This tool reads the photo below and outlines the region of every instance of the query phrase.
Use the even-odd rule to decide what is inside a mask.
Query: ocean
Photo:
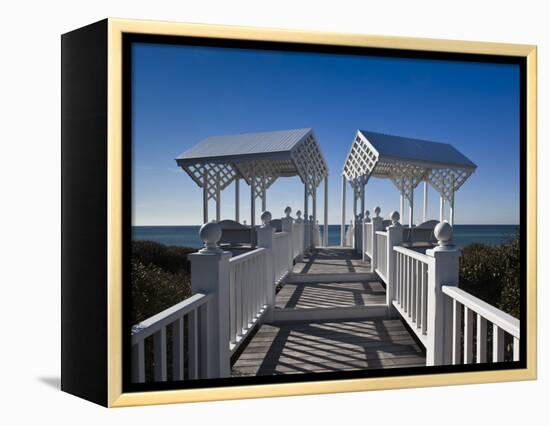
[[[198,235],[200,226],[133,226],[132,238],[135,240],[152,240],[167,245],[171,245],[198,248],[202,247],[202,243]],[[474,243],[481,243],[491,245],[497,245],[514,238],[519,230],[519,226],[515,225],[454,225],[454,242],[456,246],[461,247]],[[339,245],[340,241],[340,225],[328,225],[328,233],[329,245]],[[323,229],[321,225],[321,233]]]

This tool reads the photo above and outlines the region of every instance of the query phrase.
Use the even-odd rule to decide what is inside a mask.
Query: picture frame
[[[537,92],[536,47],[528,45],[331,33],[116,19],[110,18],[62,35],[62,361],[62,390],[108,407],[361,391],[536,379],[536,355],[537,161]],[[245,46],[251,49],[271,49],[304,52],[321,51],[390,57],[412,57],[447,60],[452,57],[473,61],[517,64],[521,67],[520,147],[522,151],[520,184],[522,196],[521,204],[522,278],[526,282],[522,289],[521,348],[517,347],[518,361],[511,366],[459,365],[440,365],[424,372],[419,370],[344,374],[339,378],[329,375],[252,380],[216,379],[199,380],[184,388],[173,385],[159,385],[153,388],[129,385],[131,356],[124,314],[129,305],[124,289],[125,273],[131,236],[131,154],[128,137],[132,134],[130,63],[131,42],[186,44],[193,40],[202,45],[217,44],[226,49]]]

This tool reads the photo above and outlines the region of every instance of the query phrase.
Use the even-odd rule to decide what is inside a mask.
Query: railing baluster
[[[461,341],[462,319],[462,305],[456,300],[452,298],[453,314],[452,337],[452,364],[456,365],[460,364],[461,360]]]
[[[172,324],[173,330],[172,357],[172,365],[173,363],[172,376],[173,380],[184,380],[184,341],[185,337],[184,324],[184,319],[185,318],[181,317]]]
[[[234,268],[230,268],[230,279],[229,283],[230,285],[229,289],[230,309],[230,343],[235,345],[236,341],[236,328],[237,324],[236,320],[237,316],[236,305],[237,301],[236,292],[236,268],[232,267]]]
[[[425,335],[427,334],[427,321],[428,299],[427,291],[428,277],[428,265],[422,262],[422,277],[421,286],[422,298],[421,296],[422,304],[422,317],[421,321],[422,325],[422,334]]]
[[[493,353],[492,362],[500,362],[504,361],[504,332],[501,328],[494,324],[493,325]]]
[[[166,342],[166,327],[163,327],[153,335],[154,341],[154,377],[155,381],[166,381],[167,379]]]
[[[189,379],[199,379],[198,352],[199,348],[198,321],[198,310],[194,310],[187,315],[188,321],[188,373]]]
[[[476,363],[487,363],[487,320],[477,313],[477,323],[476,327],[477,331],[476,335]]]
[[[141,383],[145,382],[145,371],[144,340],[140,340],[132,346],[132,383]]]
[[[514,337],[513,340],[513,361],[519,361],[520,357],[520,342],[518,338]]]
[[[474,312],[470,309],[464,306],[464,353],[463,360],[464,364],[468,364],[472,363],[473,355],[473,317]]]
[[[416,322],[416,308],[417,286],[416,288],[417,280],[417,269],[418,263],[415,259],[412,262],[412,267],[413,271],[412,276],[412,283],[411,304],[411,314],[413,323]]]
[[[416,284],[415,282],[416,288],[416,324],[417,328],[421,328],[422,322],[422,280],[423,262],[417,261],[417,265]]]

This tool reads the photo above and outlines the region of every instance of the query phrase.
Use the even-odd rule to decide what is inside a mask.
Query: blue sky
[[[313,127],[329,166],[329,223],[340,223],[341,169],[357,128],[392,134],[451,143],[478,165],[478,169],[457,193],[455,201],[455,224],[518,224],[519,218],[519,66],[512,65],[268,51],[199,47],[135,44],[133,48],[133,225],[189,225],[202,223],[202,192],[186,173],[175,165],[175,157],[207,136],[214,135]],[[303,209],[303,187],[298,177],[278,179],[268,192],[267,205],[274,217],[282,216],[284,207],[289,204],[294,210]],[[366,206],[372,210],[378,204],[384,216],[399,208],[399,193],[388,180],[372,179],[367,186]],[[234,194],[232,185],[222,193],[222,218],[234,218]],[[249,187],[241,185],[241,219],[250,219]],[[439,198],[434,189],[429,190],[429,217],[438,218]],[[420,220],[422,191],[422,184],[415,193],[415,218]],[[320,189],[318,212],[322,215],[323,197]],[[352,200],[348,190],[348,222]],[[259,216],[260,200],[256,207]]]

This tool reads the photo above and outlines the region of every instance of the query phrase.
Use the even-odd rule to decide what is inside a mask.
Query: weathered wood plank
[[[407,330],[399,320],[376,319],[372,320],[338,322],[339,321],[272,325],[263,325],[233,365],[233,374],[237,376],[303,373],[352,370],[374,368],[392,368],[406,366],[425,366],[425,355]]]

